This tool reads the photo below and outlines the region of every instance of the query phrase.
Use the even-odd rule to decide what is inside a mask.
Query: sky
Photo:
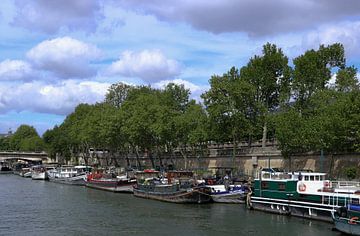
[[[200,95],[209,88],[209,80],[212,75],[221,75],[233,66],[240,68],[246,64],[252,56],[261,54],[262,47],[266,42],[274,43],[284,51],[290,61],[310,49],[318,49],[320,44],[343,43],[346,52],[347,64],[358,67],[360,62],[360,0],[210,0],[102,0],[0,0],[0,133],[14,132],[21,123],[34,126],[40,134],[62,123],[66,116],[80,103],[92,104],[103,101],[108,88],[113,83],[122,82],[133,85],[150,85],[156,88],[162,88],[169,82],[180,84],[191,90],[191,97],[200,101]]]

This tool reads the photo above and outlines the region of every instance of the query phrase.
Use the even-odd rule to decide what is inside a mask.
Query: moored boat
[[[225,185],[208,185],[208,186],[211,190],[211,197],[214,202],[223,203],[245,203],[246,195],[248,193],[248,189],[246,186],[230,185],[226,188]]]
[[[5,162],[0,162],[0,174],[9,174],[13,173],[13,171],[9,164]]]
[[[349,235],[360,235],[360,205],[356,204],[348,204],[348,206],[339,208],[334,212],[332,216],[334,224],[335,229],[343,233],[345,233]]]
[[[32,180],[46,180],[48,179],[47,170],[45,167],[40,165],[41,166],[34,166],[32,167],[31,176]]]
[[[85,185],[88,172],[91,171],[91,167],[85,166],[62,166],[64,167],[59,167],[54,170],[52,170],[48,171],[48,173],[49,181],[57,183],[60,183],[74,185]]]
[[[20,176],[23,177],[27,178],[31,178],[32,174],[32,172],[31,168],[27,167],[25,167],[21,169],[19,173]]]
[[[280,214],[284,214],[319,220],[332,221],[332,214],[339,207],[345,206],[349,203],[359,203],[360,197],[360,184],[353,182],[340,182],[342,181],[333,182],[326,180],[325,173],[318,173],[306,172],[308,173],[295,172],[291,173],[262,171],[254,183],[254,191],[249,194],[247,200],[248,207],[259,210]]]
[[[211,191],[209,187],[202,185],[197,186],[192,178],[193,174],[192,172],[182,171],[175,171],[167,172],[165,178],[159,177],[159,172],[153,171],[146,171],[142,172],[136,172],[137,180],[137,184],[134,188],[134,195],[139,197],[157,200],[175,203],[206,203],[211,201]]]
[[[108,191],[122,193],[132,193],[133,191],[133,185],[137,183],[135,178],[131,178],[126,175],[122,176],[116,176],[115,174],[111,173],[110,174],[106,173],[98,173],[94,172],[96,173],[91,173],[87,175],[86,182],[86,187],[98,189]]]

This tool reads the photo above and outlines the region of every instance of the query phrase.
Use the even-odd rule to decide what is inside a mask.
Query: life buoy
[[[360,218],[357,217],[351,217],[349,220],[349,224],[357,224],[357,220]]]
[[[324,184],[324,188],[330,188],[330,182],[329,181],[325,181]]]
[[[305,192],[306,190],[306,185],[304,183],[300,183],[298,187],[299,192]]]

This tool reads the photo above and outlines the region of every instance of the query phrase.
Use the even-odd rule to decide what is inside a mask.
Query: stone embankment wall
[[[287,171],[308,170],[323,172],[327,173],[333,178],[345,178],[345,174],[344,170],[348,167],[360,167],[360,158],[360,153],[330,155],[325,153],[322,158],[320,153],[310,153],[294,155],[290,158],[285,158],[281,155],[281,151],[277,147],[276,143],[267,143],[266,147],[261,147],[261,143],[254,143],[249,147],[246,143],[239,144],[235,151],[235,159],[233,155],[234,150],[232,144],[216,145],[209,145],[206,153],[200,153],[194,154],[189,150],[187,154],[186,165],[187,169],[211,169],[215,171],[218,168],[232,168],[238,173],[245,175],[252,176],[262,168],[280,168]],[[177,169],[185,169],[185,160],[178,150],[173,156],[169,154],[159,157],[153,154],[152,157],[155,166],[167,166],[171,165]],[[135,155],[128,155],[128,158],[121,157],[116,159],[118,165],[123,166],[127,166],[129,162],[131,166],[138,167],[138,160],[141,164],[142,168],[152,168],[152,163],[148,154],[143,152],[137,160]],[[360,174],[360,168],[359,169],[358,177]],[[101,161],[102,165],[105,162]]]

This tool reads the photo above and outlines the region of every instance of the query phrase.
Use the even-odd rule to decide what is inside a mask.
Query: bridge
[[[20,160],[24,161],[37,162],[41,161],[43,162],[47,162],[49,158],[48,159],[48,154],[44,152],[8,152],[0,151],[0,162],[7,161],[15,161]]]

